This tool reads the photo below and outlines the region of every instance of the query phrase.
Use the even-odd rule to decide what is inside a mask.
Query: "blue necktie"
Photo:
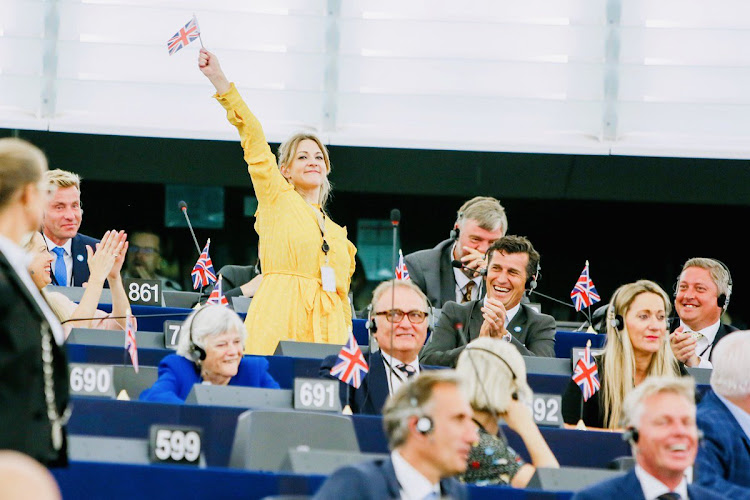
[[[63,247],[55,247],[52,251],[57,255],[56,259],[54,272],[56,281],[59,286],[67,286],[67,271],[64,259],[64,255],[65,251]]]

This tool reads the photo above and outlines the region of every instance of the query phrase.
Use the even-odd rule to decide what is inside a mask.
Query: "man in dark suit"
[[[497,199],[489,197],[475,197],[465,203],[459,210],[450,238],[440,243],[434,248],[415,252],[405,256],[405,262],[411,279],[427,296],[434,307],[441,308],[446,301],[464,302],[480,298],[480,275],[473,271],[484,267],[484,256],[489,246],[506,233],[508,224],[504,209]],[[460,261],[465,268],[454,268],[452,264],[453,260]]]
[[[665,377],[649,377],[626,397],[624,404],[624,419],[626,430],[624,437],[630,441],[636,463],[634,469],[624,475],[596,484],[577,493],[573,498],[577,500],[588,500],[610,498],[633,499],[696,500],[727,498],[720,493],[696,484],[687,484],[686,471],[694,462],[698,446],[698,431],[695,418],[694,385],[692,379]]]
[[[42,297],[28,273],[26,255],[19,244],[39,227],[46,194],[39,186],[47,164],[42,152],[27,142],[17,139],[0,139],[0,281],[0,391],[0,449],[13,449],[29,455],[47,466],[66,465],[67,459],[64,426],[67,419],[68,387],[67,365],[63,349],[64,335],[61,325]]]
[[[670,336],[672,349],[678,360],[691,367],[712,368],[712,352],[714,347],[723,337],[737,329],[721,322],[721,316],[728,306],[732,291],[732,280],[728,268],[718,260],[706,258],[692,258],[685,263],[676,286],[675,310],[680,319],[680,324]]]
[[[698,406],[697,417],[698,427],[704,432],[704,439],[699,449],[696,461],[697,481],[701,485],[723,492],[728,496],[735,499],[750,499],[750,379],[748,375],[747,368],[750,363],[750,331],[734,332],[720,342],[714,350],[713,358],[715,365],[711,377],[712,391],[705,395]]]
[[[86,246],[91,246],[94,251],[99,240],[78,233],[81,224],[83,211],[81,207],[80,192],[80,177],[73,173],[57,169],[45,173],[45,181],[50,191],[50,197],[43,218],[43,232],[49,251],[53,254],[54,260],[52,264],[52,284],[60,286],[81,286],[88,281],[90,275]]]
[[[343,498],[376,499],[407,498],[451,498],[457,500],[468,498],[465,486],[451,477],[466,470],[470,449],[478,437],[471,407],[459,388],[459,379],[453,370],[438,370],[428,372],[412,379],[401,387],[388,402],[383,413],[383,423],[391,452],[388,459],[348,466],[334,472],[322,486],[314,498],[321,500],[338,500]]]
[[[449,302],[444,305],[435,331],[423,349],[419,359],[424,363],[453,367],[466,344],[481,336],[498,337],[512,343],[523,355],[554,357],[555,321],[553,317],[536,312],[532,307],[521,303],[525,291],[535,287],[539,268],[540,256],[526,237],[504,236],[492,245],[488,251],[489,264],[485,280],[487,292],[486,299],[473,300],[465,304]]]
[[[393,394],[406,380],[432,367],[420,365],[418,355],[426,339],[429,322],[429,309],[424,295],[421,290],[409,281],[392,280],[381,283],[373,292],[369,322],[369,330],[377,342],[379,350],[370,354],[368,358],[369,371],[358,388],[342,383],[340,390],[342,405],[349,404],[353,413],[379,414],[389,394]],[[320,375],[331,379],[330,370],[338,362],[338,356],[333,355],[326,358],[321,365]]]

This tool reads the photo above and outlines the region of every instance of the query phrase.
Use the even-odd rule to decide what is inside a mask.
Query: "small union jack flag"
[[[212,261],[209,255],[209,250],[210,240],[209,238],[202,252],[191,273],[194,289],[198,289],[216,282],[217,280],[216,274],[213,267]]]
[[[173,54],[196,39],[200,37],[200,30],[195,16],[193,16],[191,20],[183,27],[167,42],[169,54]]]
[[[588,307],[595,303],[600,301],[601,299],[589,275],[589,262],[586,261],[585,266],[573,289],[570,294],[570,296],[575,306],[576,311],[581,311],[584,307]]]
[[[399,248],[399,257],[398,264],[395,270],[395,276],[397,280],[408,280],[410,279],[408,270],[403,257],[402,251]]]
[[[133,324],[133,320],[130,309],[128,309],[126,315],[126,324],[125,347],[130,356],[135,372],[138,373],[139,369],[138,355],[135,331]]]
[[[339,362],[331,368],[330,374],[337,377],[342,381],[356,388],[360,387],[363,377],[368,373],[369,368],[359,347],[352,331],[350,331],[349,339],[340,352],[338,356]]]
[[[582,391],[584,401],[586,401],[594,395],[600,389],[600,383],[598,377],[598,369],[596,363],[591,354],[590,349],[591,343],[589,339],[584,350],[583,356],[579,360],[575,367],[572,378]]]
[[[214,288],[208,298],[205,304],[215,304],[229,306],[229,302],[223,293],[222,286],[222,276],[218,275],[218,280]]]

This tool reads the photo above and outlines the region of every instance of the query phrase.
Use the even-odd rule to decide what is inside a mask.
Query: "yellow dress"
[[[225,94],[214,96],[227,111],[228,120],[238,129],[245,158],[258,201],[255,229],[259,236],[259,250],[263,279],[251,303],[245,323],[247,334],[245,349],[246,354],[271,355],[280,340],[341,344],[346,342],[352,321],[348,295],[351,277],[354,271],[356,247],[347,239],[346,229],[325,218],[325,238],[329,246],[328,263],[335,273],[336,292],[327,292],[322,289],[321,268],[325,263],[325,256],[321,248],[323,240],[315,208],[306,202],[282,176],[259,123],[233,84]]]

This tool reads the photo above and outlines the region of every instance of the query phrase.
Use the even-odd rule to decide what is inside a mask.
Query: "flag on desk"
[[[409,280],[409,273],[405,263],[403,255],[401,249],[399,249],[399,257],[398,264],[395,270],[395,276],[397,280]]]
[[[222,276],[218,275],[218,280],[214,288],[208,298],[205,304],[213,304],[229,306],[229,302],[223,293],[222,284]]]
[[[125,347],[130,356],[135,372],[138,373],[139,369],[138,355],[135,331],[133,324],[133,320],[130,309],[128,309],[126,315],[126,324]]]
[[[200,37],[200,29],[197,22],[197,19],[194,15],[191,20],[183,27],[171,38],[167,41],[169,55],[171,55],[178,51],[196,39]]]
[[[367,364],[352,331],[350,331],[348,342],[342,348],[338,356],[339,362],[331,368],[330,374],[337,377],[342,381],[356,388],[359,388],[364,377],[368,373],[369,369]]]
[[[576,311],[581,311],[584,307],[588,307],[595,303],[600,301],[601,299],[589,275],[589,262],[586,261],[585,266],[574,287],[570,294],[570,296],[574,304]]]
[[[216,282],[217,279],[209,253],[210,240],[209,238],[202,252],[191,273],[194,289],[198,289]]]
[[[590,351],[591,341],[588,339],[583,355],[576,364],[572,378],[581,389],[584,401],[586,401],[594,395],[600,389],[600,383],[598,377],[598,369],[595,361]]]

